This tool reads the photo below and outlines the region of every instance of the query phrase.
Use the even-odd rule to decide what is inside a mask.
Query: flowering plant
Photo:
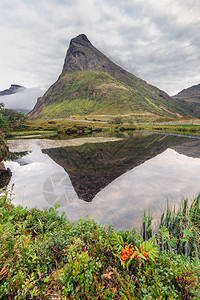
[[[136,260],[138,260],[140,264],[145,261],[155,261],[155,260],[158,256],[158,248],[151,239],[147,241],[141,243],[139,249],[138,247],[131,244],[130,246],[127,242],[124,242],[122,236],[116,233],[113,234],[114,238],[114,246],[117,251],[117,254],[115,254],[120,260],[123,267],[128,269],[131,264],[132,263]]]

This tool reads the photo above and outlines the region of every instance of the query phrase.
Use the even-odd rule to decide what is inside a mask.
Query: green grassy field
[[[101,120],[98,115],[94,116],[83,117],[76,116],[76,118],[71,120],[61,119],[40,119],[30,120],[20,125],[19,129],[15,128],[15,130],[9,131],[6,132],[6,137],[22,136],[31,135],[36,135],[41,134],[41,135],[72,134],[86,134],[95,131],[107,131],[111,132],[128,130],[149,131],[168,133],[172,133],[186,135],[191,135],[200,136],[200,124],[196,123],[194,119],[185,119],[181,118],[177,120],[176,119],[162,118],[156,118],[152,119],[154,116],[146,116],[142,118],[138,119],[138,116],[134,117],[126,116],[122,117],[122,124],[113,124],[116,118],[117,117],[105,116]],[[190,124],[184,123],[185,122],[192,121],[194,122]],[[171,124],[171,122],[178,122],[175,124]],[[159,124],[155,123],[159,121]]]
[[[200,136],[200,124],[172,124],[168,123],[170,124],[145,124],[137,125],[136,128],[138,130],[150,131],[168,133],[172,133],[185,135],[189,135]]]

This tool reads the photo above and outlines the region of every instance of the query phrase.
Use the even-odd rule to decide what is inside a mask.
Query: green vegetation
[[[186,135],[194,135],[199,136],[200,134],[200,124],[184,124],[180,123],[174,124],[170,124],[170,121],[169,123],[157,124],[139,124],[136,126],[136,130],[154,131],[166,133],[172,133]]]
[[[64,214],[59,216],[56,207],[41,211],[36,209],[27,210],[19,206],[14,207],[8,199],[8,193],[0,196],[0,288],[0,299],[144,299],[200,299],[200,269],[199,250],[200,210],[199,205],[200,195],[189,205],[181,207],[178,212],[170,215],[169,211],[162,217],[159,231],[151,238],[145,241],[136,230],[115,232],[111,227],[106,228],[87,218],[79,220],[76,224],[69,222]],[[169,224],[175,222],[175,218],[179,220],[176,224],[175,230],[169,228]],[[189,226],[188,230],[180,228],[183,224]],[[191,245],[193,247],[191,251],[187,252]],[[146,218],[142,222],[146,225]],[[177,235],[178,230],[183,233]],[[178,249],[177,245],[184,245]]]
[[[93,132],[103,131],[116,132],[121,130],[120,124],[115,124],[111,125],[100,122],[88,122],[70,121],[62,119],[54,119],[50,120],[42,119],[35,120],[29,120],[25,122],[20,125],[19,129],[18,131],[16,126],[15,130],[5,132],[6,137],[21,136],[40,134],[43,135],[43,134],[54,135],[58,134],[62,135],[71,134],[79,135],[86,134]],[[123,130],[135,130],[135,125],[123,125]]]
[[[3,103],[0,103],[0,128],[1,128],[5,131],[12,128],[12,129],[19,128],[20,128],[21,124],[25,122],[26,121],[28,117],[25,115],[21,113],[11,109],[5,109]]]
[[[191,201],[187,199],[183,199],[180,205],[177,210],[175,208],[171,208],[167,204],[167,210],[161,215],[160,222],[160,228],[159,232],[155,236],[158,243],[163,250],[173,250],[176,254],[180,254],[184,253],[186,256],[193,257],[195,252],[200,255],[200,195]],[[150,216],[146,217],[144,213],[143,224],[143,237],[144,239],[152,237],[152,217]]]
[[[141,112],[140,103],[138,99],[134,95],[133,91],[127,86],[126,86],[109,74],[105,72],[95,71],[86,71],[82,72],[69,73],[64,76],[48,90],[42,98],[38,102],[38,106],[45,101],[48,105],[44,105],[42,111],[39,116],[43,118],[68,117],[71,115],[87,115],[92,113],[103,114],[121,114],[136,111]],[[134,96],[134,103],[132,100]]]
[[[0,162],[5,158],[8,156],[8,148],[4,139],[3,133],[0,129]]]
[[[114,119],[109,122],[109,124],[123,124],[123,120],[122,116],[116,116]]]
[[[53,85],[49,89],[42,98],[38,100],[38,108],[41,104],[43,107],[42,111],[35,114],[41,118],[69,117],[71,115],[82,115],[95,114],[99,115],[110,114],[116,115],[121,114],[136,113],[140,114],[149,112],[158,116],[178,117],[180,114],[185,115],[196,115],[190,109],[190,105],[186,102],[183,109],[180,105],[179,101],[170,98],[168,95],[154,87],[149,88],[148,85],[144,85],[144,82],[133,75],[129,73],[113,76],[105,72],[97,71],[80,71],[82,72],[67,73]],[[34,116],[31,112],[30,116]]]
[[[133,124],[132,119],[119,116],[115,116],[117,117],[110,119],[109,117],[109,121],[107,124],[99,121],[94,121],[94,117],[92,122],[76,121],[76,119],[72,119],[71,121],[63,119],[42,119],[28,120],[19,124],[19,126],[16,125],[14,130],[5,130],[6,137],[33,135],[41,134],[42,135],[54,135],[58,134],[60,135],[73,134],[78,135],[87,134],[93,132],[101,131],[116,132],[127,130],[149,131],[153,132],[172,133],[184,135],[189,135],[200,136],[200,124],[195,123],[195,119],[192,124],[186,123],[181,123],[188,120],[181,120],[175,124],[170,123],[170,119],[158,119],[157,122],[166,122],[157,124],[156,123],[142,124]],[[120,125],[123,123],[123,126]],[[79,119],[79,115],[77,118]]]

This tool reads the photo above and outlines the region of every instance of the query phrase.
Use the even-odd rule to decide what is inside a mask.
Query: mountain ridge
[[[20,92],[20,91],[25,89],[25,87],[15,84],[11,84],[11,86],[9,88],[2,91],[0,91],[0,96],[4,96],[14,94],[18,92]]]
[[[200,83],[196,85],[194,85],[192,86],[185,89],[184,89],[177,94],[171,97],[179,100],[183,100],[189,102],[200,103]]]

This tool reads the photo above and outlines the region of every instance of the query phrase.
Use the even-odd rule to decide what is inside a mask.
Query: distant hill
[[[5,106],[5,108],[16,110],[23,113],[27,113],[31,110],[32,110],[36,102],[38,97],[42,95],[44,92],[43,88],[38,87],[26,88],[22,86],[14,84],[11,84],[10,88],[0,92],[0,103],[3,103]]]
[[[186,89],[184,89],[176,95],[172,97],[179,100],[185,100],[183,101],[198,103],[200,104],[200,84],[196,84],[198,85],[195,85]]]
[[[2,91],[0,91],[0,96],[2,96],[11,95],[21,91],[25,89],[24,87],[16,84],[11,84],[10,88],[8,89],[6,89]]]
[[[195,85],[186,89],[184,89],[176,95],[172,96],[172,98],[176,101],[178,101],[180,106],[185,107],[185,112],[189,112],[190,111],[189,115],[194,116],[200,118],[200,84],[196,85]],[[184,113],[183,115],[185,115]]]
[[[116,114],[139,113],[152,113],[159,116],[167,116],[174,117],[184,115],[195,115],[190,105],[186,102],[182,102],[172,98],[163,91],[147,83],[141,79],[123,69],[114,63],[92,45],[85,35],[82,34],[71,40],[65,59],[62,72],[58,79],[47,91],[43,97],[39,98],[34,108],[29,114],[30,117],[48,117],[52,118],[59,117],[69,117],[70,115],[107,114],[118,115]]]

